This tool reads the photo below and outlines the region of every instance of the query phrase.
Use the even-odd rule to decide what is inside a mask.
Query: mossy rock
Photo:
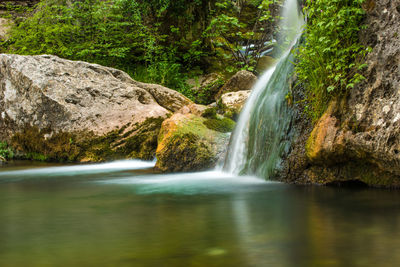
[[[87,132],[83,131],[70,133],[66,132],[53,133],[50,129],[39,129],[36,127],[27,126],[21,131],[16,133],[11,139],[12,147],[18,152],[19,158],[33,160],[63,162],[98,162],[110,160],[130,158],[136,158],[146,160],[150,160],[154,158],[157,145],[157,140],[163,119],[164,118],[150,118],[141,123],[134,124],[134,127],[130,127],[131,131],[125,132],[127,125],[119,130],[112,131],[102,136],[95,135],[93,132]]]
[[[205,123],[208,119],[190,114],[174,114],[170,119],[163,122],[158,141],[157,154],[157,162],[156,167],[160,170],[165,172],[196,171],[209,169],[214,167],[224,151],[227,145],[228,135],[224,133],[217,131],[208,128]]]
[[[208,128],[212,130],[224,133],[231,132],[232,132],[235,126],[235,122],[233,120],[223,117],[225,118],[220,119],[220,118],[211,119],[207,119],[204,123],[207,127]]]

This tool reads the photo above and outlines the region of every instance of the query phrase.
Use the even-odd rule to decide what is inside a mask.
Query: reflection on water
[[[85,173],[71,176],[72,169],[67,169],[55,176],[48,176],[45,171],[19,174],[26,179],[11,177],[8,169],[0,168],[0,266],[324,266],[398,266],[400,261],[400,195],[398,191],[364,189],[354,190],[339,188],[291,186],[277,183],[269,183],[253,178],[234,177],[215,172],[163,176],[134,171],[134,167],[100,171],[86,169]]]

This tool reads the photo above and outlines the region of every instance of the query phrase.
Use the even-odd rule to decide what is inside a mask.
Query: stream
[[[186,174],[154,174],[151,168],[154,162],[128,161],[101,164],[70,166],[51,166],[25,162],[8,164],[0,169],[0,266],[399,266],[400,260],[400,192],[364,188],[306,187],[265,181],[254,177],[239,177],[215,171]]]

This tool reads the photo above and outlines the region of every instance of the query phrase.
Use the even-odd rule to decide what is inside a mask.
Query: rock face
[[[400,187],[400,42],[398,31],[400,27],[400,9],[397,1],[382,0],[376,1],[369,0],[365,4],[368,28],[361,33],[361,39],[365,46],[374,48],[367,58],[368,69],[363,73],[367,79],[352,90],[348,98],[337,100],[331,103],[329,108],[315,126],[305,145],[306,151],[306,164],[302,164],[302,174],[288,179],[292,182],[327,184],[353,181],[359,181],[371,186],[386,187]],[[296,161],[304,161],[303,158]]]
[[[200,116],[204,108],[193,105],[184,108],[163,122],[158,140],[158,145],[156,154],[157,158],[156,168],[165,172],[173,172],[196,171],[209,169],[215,166],[218,160],[224,152],[230,135],[210,129],[206,126],[209,119]]]
[[[134,81],[125,73],[118,70],[84,62],[64,60],[54,56],[25,56],[0,54],[0,140],[6,141],[29,158],[41,157],[41,159],[95,161],[116,158],[132,157],[150,159],[154,156],[158,133],[162,122],[168,115],[191,101],[173,90],[157,85],[144,84]]]
[[[217,94],[215,99],[217,100],[224,94],[228,92],[234,92],[246,90],[251,90],[253,86],[257,80],[257,77],[252,73],[248,71],[243,70],[238,72],[227,81]]]

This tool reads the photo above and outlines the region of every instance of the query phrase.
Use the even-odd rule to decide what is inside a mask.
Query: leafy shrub
[[[365,56],[367,49],[360,44],[358,36],[364,16],[364,12],[361,6],[364,0],[307,0],[304,11],[308,19],[305,31],[305,44],[298,49],[297,58],[296,70],[299,81],[305,85],[308,105],[308,113],[314,120],[318,119],[325,110],[329,101],[332,97],[344,94],[364,78],[358,71],[366,65],[361,63]]]
[[[225,83],[225,81],[224,80],[219,78],[206,86],[196,91],[194,99],[196,103],[198,103],[204,105],[208,105],[214,102],[215,102],[215,97],[220,89]]]
[[[181,73],[187,72],[187,67],[193,66],[202,54],[200,40],[192,43],[185,53],[178,52],[179,42],[170,41],[171,45],[168,44],[167,35],[161,33],[161,23],[157,22],[173,1],[109,0],[82,0],[78,1],[60,0],[45,0],[38,4],[35,14],[12,29],[10,40],[5,44],[8,48],[7,52],[26,55],[47,54],[52,54],[69,59],[87,61],[121,69],[128,72],[140,81],[156,83],[175,89],[192,98],[190,88],[185,82],[186,76]],[[151,4],[161,7],[156,12]],[[183,66],[181,62],[185,62],[185,69]]]
[[[212,119],[217,119],[217,108],[215,107],[210,107],[212,108],[208,108],[203,112],[202,117]]]
[[[110,1],[88,0],[77,1],[57,0],[47,0],[40,3],[35,14],[14,28],[11,33],[9,52],[28,55],[37,54],[53,54],[65,58],[83,60],[110,66],[124,68],[133,61],[142,60],[143,55],[144,43],[149,42],[149,34],[142,21],[137,1],[121,0]]]
[[[246,69],[251,71],[255,71],[255,67],[262,52],[265,47],[265,43],[272,38],[274,31],[274,23],[278,18],[273,9],[282,1],[278,0],[248,0],[243,1],[217,0],[216,5],[212,19],[205,33],[211,40],[219,55],[224,62],[234,63],[234,65],[226,63],[228,72],[233,72],[239,69]]]
[[[12,149],[10,148],[6,142],[0,142],[0,157],[4,158],[5,159],[12,159],[14,156]]]

